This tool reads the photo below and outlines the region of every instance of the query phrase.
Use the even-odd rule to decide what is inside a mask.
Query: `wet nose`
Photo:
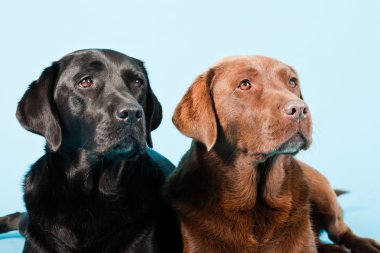
[[[307,105],[301,100],[293,100],[288,102],[287,102],[284,107],[283,113],[285,117],[289,117],[294,119],[297,120],[301,120],[309,116],[309,110]]]
[[[125,106],[116,111],[116,116],[117,118],[131,124],[136,123],[141,120],[143,114],[142,109],[139,108],[135,106]]]

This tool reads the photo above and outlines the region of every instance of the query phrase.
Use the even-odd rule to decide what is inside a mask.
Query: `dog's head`
[[[67,55],[44,70],[39,79],[32,83],[19,103],[16,116],[23,127],[46,138],[48,150],[53,151],[67,149],[71,150],[82,149],[98,154],[112,155],[116,154],[133,157],[145,151],[146,143],[152,148],[152,142],[150,132],[158,127],[162,118],[161,106],[150,86],[146,70],[142,61],[111,50],[82,50]]]
[[[223,60],[197,78],[188,90],[175,110],[173,121],[177,128],[185,135],[204,144],[210,150],[221,139],[234,148],[264,158],[277,154],[294,154],[302,149],[306,149],[311,144],[311,119],[308,107],[302,97],[297,74],[293,68],[276,60],[261,56],[243,56],[239,57],[230,57]]]

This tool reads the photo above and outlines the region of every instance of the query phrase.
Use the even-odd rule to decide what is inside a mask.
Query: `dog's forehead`
[[[219,69],[224,75],[228,75],[230,76],[236,74],[253,73],[261,75],[270,76],[274,76],[293,75],[297,75],[296,71],[291,67],[275,59],[269,57],[263,56],[257,55],[259,56],[253,55],[255,56],[231,56],[223,59],[216,63],[214,66],[215,69]]]
[[[116,51],[110,50],[99,49],[99,50],[93,49],[95,50],[83,50],[74,52],[67,55],[62,58],[59,62],[63,65],[63,69],[78,69],[86,67],[99,68],[108,68],[127,69],[145,73],[143,62],[139,60]]]

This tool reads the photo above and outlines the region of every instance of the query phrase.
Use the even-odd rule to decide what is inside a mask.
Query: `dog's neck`
[[[228,146],[222,146],[218,144],[211,150],[207,152],[203,144],[194,142],[193,147],[193,151],[200,163],[201,167],[206,166],[213,171],[214,179],[217,178],[220,199],[219,200],[222,207],[229,210],[252,210],[256,205],[258,201],[272,208],[279,208],[289,203],[290,193],[286,191],[284,186],[286,179],[286,173],[284,163],[288,162],[291,157],[283,155],[274,156],[264,161],[257,161],[252,154],[233,149],[229,149]],[[207,168],[198,168],[202,170]]]
[[[121,157],[110,159],[104,156],[96,155],[83,149],[79,149],[69,152],[65,151],[51,152],[47,152],[47,166],[56,171],[60,177],[64,175],[65,183],[67,183],[68,189],[71,189],[75,193],[81,192],[85,194],[88,194],[96,188],[101,193],[107,195],[116,194],[122,184],[123,180],[127,177],[127,170],[132,171],[137,168],[142,159],[130,161],[125,160]]]

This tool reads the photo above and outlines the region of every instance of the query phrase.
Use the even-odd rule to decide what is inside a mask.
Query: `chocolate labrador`
[[[24,252],[28,253],[61,252],[100,252],[104,253],[131,252],[176,252],[175,221],[160,194],[167,175],[175,168],[166,158],[146,146],[152,147],[151,131],[159,127],[162,117],[161,106],[150,86],[146,70],[142,61],[111,50],[81,50],[67,55],[44,70],[38,80],[32,83],[19,103],[17,110],[17,118],[23,127],[32,132],[44,136],[46,140],[46,153],[32,166],[25,179],[24,196],[27,212],[23,214],[17,213],[1,218],[0,223],[1,232],[17,229],[26,236]]]
[[[214,252],[243,253],[247,252],[276,253],[347,252],[346,247],[355,252],[380,253],[380,245],[373,240],[357,237],[342,220],[342,214],[334,192],[326,179],[314,169],[292,157],[303,149],[307,149],[311,143],[312,131],[310,112],[302,97],[298,78],[294,69],[276,60],[261,56],[228,57],[221,61],[197,78],[188,90],[175,110],[173,121],[180,132],[193,139],[190,150],[183,157],[178,168],[169,179],[165,193],[178,215],[184,242],[184,253],[210,253]],[[323,245],[318,240],[318,233],[325,229],[331,239],[337,245]]]

